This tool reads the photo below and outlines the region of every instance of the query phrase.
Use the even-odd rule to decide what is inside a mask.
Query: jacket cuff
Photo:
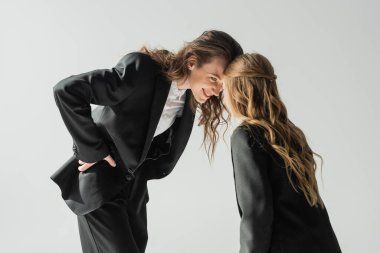
[[[74,154],[77,159],[87,163],[94,163],[99,161],[106,157],[106,156],[110,154],[110,150],[106,144],[102,143],[103,144],[95,149],[91,148],[83,149],[81,149],[77,146],[75,142],[74,141],[72,149],[74,153]]]

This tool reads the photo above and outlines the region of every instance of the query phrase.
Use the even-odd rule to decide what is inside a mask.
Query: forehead
[[[221,78],[223,77],[223,73],[225,69],[227,66],[227,62],[225,58],[220,56],[213,56],[208,62],[203,64],[202,67],[205,71],[211,74],[214,74]]]

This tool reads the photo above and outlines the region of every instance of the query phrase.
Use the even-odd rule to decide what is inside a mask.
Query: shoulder
[[[254,125],[253,125],[242,124],[237,127],[236,127],[231,136],[231,147],[244,147],[253,149],[254,148],[264,148],[265,144],[264,132],[263,129],[258,126]]]
[[[123,69],[128,67],[134,69],[135,71],[146,72],[153,72],[155,73],[160,70],[160,65],[155,61],[147,54],[141,52],[135,51],[136,52],[131,52],[124,55],[119,61],[116,66],[116,68],[121,68]]]
[[[249,141],[249,135],[245,126],[239,125],[239,126],[235,128],[231,136],[231,145],[234,146],[238,145],[239,144],[243,144],[247,145],[249,144],[248,139]]]

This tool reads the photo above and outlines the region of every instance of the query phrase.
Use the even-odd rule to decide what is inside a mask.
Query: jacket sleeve
[[[268,160],[268,154],[261,148],[259,144],[254,142],[247,131],[239,126],[233,133],[231,137],[231,151],[234,175],[236,194],[240,217],[241,217],[240,228],[240,253],[265,253],[269,252],[271,238],[273,215],[272,192],[267,172]]]
[[[105,143],[102,135],[91,116],[91,108],[90,104],[105,105],[114,105],[119,103],[128,97],[134,89],[138,80],[141,75],[139,72],[142,66],[143,59],[140,54],[135,52],[124,55],[116,65],[110,69],[99,69],[75,75],[72,75],[60,81],[53,87],[54,97],[56,104],[59,109],[61,116],[67,128],[73,139],[73,150],[77,158],[85,162],[96,162],[102,159],[109,154],[109,149]]]

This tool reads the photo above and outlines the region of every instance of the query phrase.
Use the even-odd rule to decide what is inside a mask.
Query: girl
[[[164,50],[150,50],[144,47],[140,51],[127,54],[111,69],[99,69],[67,77],[54,85],[54,97],[64,122],[74,141],[74,154],[51,178],[61,189],[63,198],[72,211],[78,215],[79,231],[83,252],[118,252],[141,253],[145,252],[148,236],[146,214],[146,204],[148,200],[147,180],[163,178],[173,170],[186,145],[192,129],[196,107],[201,111],[199,124],[204,126],[204,139],[208,144],[208,153],[212,155],[217,138],[216,125],[223,120],[221,100],[218,96],[221,90],[223,73],[229,62],[242,53],[240,45],[229,35],[222,31],[207,31],[175,53]],[[90,103],[99,105],[95,110],[91,111]]]
[[[316,165],[313,155],[320,156],[311,150],[302,131],[288,119],[286,107],[281,100],[277,89],[276,78],[272,65],[264,56],[256,53],[240,55],[229,65],[225,73],[224,84],[224,102],[231,115],[240,119],[241,123],[234,131],[231,137],[231,150],[238,207],[241,218],[240,229],[240,253],[314,253],[334,253],[341,252],[337,239],[331,225],[327,211],[318,191],[317,182],[315,175]]]

